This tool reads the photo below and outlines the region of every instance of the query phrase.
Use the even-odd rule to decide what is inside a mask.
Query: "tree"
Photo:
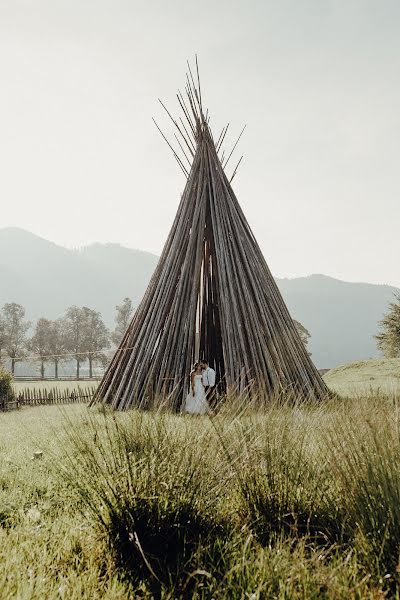
[[[45,375],[45,363],[49,361],[51,353],[50,343],[50,339],[52,324],[53,322],[45,318],[41,318],[37,321],[33,335],[29,343],[29,347],[32,352],[37,355],[40,365],[40,373],[42,379]]]
[[[102,320],[101,314],[87,307],[81,307],[73,306],[67,309],[63,327],[65,343],[65,350],[73,355],[76,361],[76,375],[78,380],[80,376],[80,366],[87,358],[89,361],[89,374],[91,378],[93,374],[93,365],[96,360],[106,360],[102,351],[110,346],[109,333]]]
[[[2,351],[5,345],[5,323],[2,314],[0,314],[0,363],[1,365],[1,361]]]
[[[65,319],[59,317],[59,319],[52,321],[49,333],[48,345],[54,366],[54,370],[55,378],[58,379],[58,367],[60,362],[66,358],[61,356],[67,352],[66,325]]]
[[[386,358],[395,358],[400,357],[400,294],[395,294],[395,301],[390,303],[388,312],[379,323],[379,325],[382,331],[375,336],[378,347]]]
[[[82,307],[84,321],[83,340],[83,347],[89,362],[89,377],[93,377],[93,365],[98,359],[104,364],[106,359],[103,351],[110,346],[110,335],[103,321],[100,313],[86,307]]]
[[[11,370],[13,375],[15,371],[15,363],[22,359],[27,348],[27,339],[26,334],[31,324],[30,322],[25,320],[25,309],[20,305],[16,303],[6,303],[3,307],[2,312],[4,327],[3,333],[4,339],[3,344],[6,352],[11,361]]]
[[[65,324],[65,350],[73,356],[76,361],[76,376],[78,380],[80,377],[80,365],[85,359],[84,337],[85,333],[84,329],[85,321],[85,315],[83,309],[76,306],[71,306],[66,311],[64,322]]]
[[[299,322],[297,320],[293,320],[294,323],[297,331],[303,343],[307,350],[308,343],[311,336],[311,335],[307,329]]]
[[[112,342],[116,345],[119,345],[127,329],[131,319],[133,312],[133,307],[132,302],[130,298],[125,297],[121,304],[116,306],[116,314],[115,318],[116,326],[114,330],[111,335]]]

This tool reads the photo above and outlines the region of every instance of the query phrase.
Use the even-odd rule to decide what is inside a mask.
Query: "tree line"
[[[130,322],[133,311],[132,301],[126,297],[116,308],[115,327],[111,332],[104,324],[101,313],[87,307],[72,306],[66,309],[65,314],[60,318],[53,320],[42,317],[37,320],[32,329],[32,323],[25,318],[25,308],[21,305],[13,302],[4,304],[0,311],[0,361],[6,357],[11,363],[11,372],[15,374],[15,364],[32,355],[39,366],[40,376],[44,379],[46,364],[53,363],[55,378],[58,378],[59,365],[64,361],[74,359],[76,363],[76,376],[79,380],[81,364],[87,361],[89,366],[89,376],[93,377],[93,367],[98,364],[106,367],[108,360],[105,351],[119,344]],[[385,357],[400,357],[400,295],[398,295],[390,305],[387,313],[379,323],[381,331],[376,335],[377,345]],[[303,342],[306,347],[311,335],[299,321],[293,321]]]
[[[11,373],[15,374],[15,364],[31,356],[38,363],[41,377],[44,378],[46,365],[50,363],[54,365],[55,378],[58,378],[59,365],[64,361],[72,359],[76,361],[76,378],[80,378],[80,368],[83,362],[88,362],[89,370],[89,377],[93,377],[93,369],[95,365],[100,364],[105,367],[108,361],[105,351],[119,344],[128,326],[133,312],[132,300],[126,297],[122,303],[116,306],[115,327],[111,332],[105,325],[101,313],[86,306],[81,307],[73,306],[67,308],[63,316],[54,320],[41,317],[34,324],[25,318],[25,308],[21,305],[14,302],[4,304],[0,311],[0,359],[5,358],[11,362]]]
[[[76,378],[80,379],[80,370],[82,363],[88,362],[89,377],[93,377],[93,370],[96,365],[107,366],[108,362],[106,351],[113,346],[118,346],[128,326],[132,316],[133,310],[131,298],[126,298],[116,307],[115,328],[111,331],[105,326],[101,313],[85,306],[81,307],[73,306],[67,308],[63,316],[54,320],[42,317],[37,320],[34,324],[25,318],[26,312],[23,306],[14,302],[4,304],[0,311],[0,363],[3,357],[10,361],[12,374],[14,375],[16,363],[29,358],[33,359],[38,365],[41,379],[45,377],[46,366],[51,363],[54,367],[54,378],[58,378],[60,364],[73,359],[76,363]],[[301,323],[294,321],[296,327],[303,342],[307,346],[310,335]]]

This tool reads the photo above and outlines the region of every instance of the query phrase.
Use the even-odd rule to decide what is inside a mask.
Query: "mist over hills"
[[[309,345],[313,360],[319,368],[331,368],[352,361],[380,357],[374,337],[377,332],[377,324],[387,310],[395,292],[400,292],[398,288],[386,285],[346,282],[323,275],[312,275],[307,277],[276,280],[292,316],[303,323],[312,336]]]
[[[74,304],[88,306],[101,312],[107,325],[113,327],[115,307],[126,296],[132,298],[134,305],[138,305],[159,258],[151,253],[126,248],[116,244],[94,244],[78,250],[69,250],[26,231],[16,228],[0,229],[0,303],[15,301],[26,307],[27,318],[34,320],[42,316],[53,318],[61,316],[67,307]],[[378,353],[373,336],[377,330],[377,322],[383,315],[397,288],[385,285],[345,282],[323,275],[313,275],[306,277],[276,280],[292,316],[303,323],[312,335],[309,347],[316,365],[320,368],[330,368],[349,361],[377,357]]]
[[[115,244],[94,244],[79,250],[71,250],[64,248],[21,229],[8,228],[0,230],[0,303],[15,301],[25,306],[28,319],[35,319],[42,316],[54,318],[62,315],[67,307],[74,304],[88,306],[101,312],[108,326],[113,326],[115,305],[127,296],[131,297],[135,305],[139,302],[143,292],[158,261],[158,257],[149,253],[128,249]]]

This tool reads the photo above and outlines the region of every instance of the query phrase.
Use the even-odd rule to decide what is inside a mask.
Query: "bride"
[[[201,366],[200,362],[196,362],[194,365],[190,375],[190,390],[185,402],[184,411],[191,414],[205,414],[209,412],[209,406],[206,398],[206,394],[204,386]]]

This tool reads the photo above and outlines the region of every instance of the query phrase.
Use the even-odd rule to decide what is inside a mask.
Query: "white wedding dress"
[[[206,395],[202,379],[202,375],[196,375],[194,378],[194,396],[191,388],[185,402],[185,412],[192,414],[205,414],[209,411],[209,407],[208,403],[206,399]]]

